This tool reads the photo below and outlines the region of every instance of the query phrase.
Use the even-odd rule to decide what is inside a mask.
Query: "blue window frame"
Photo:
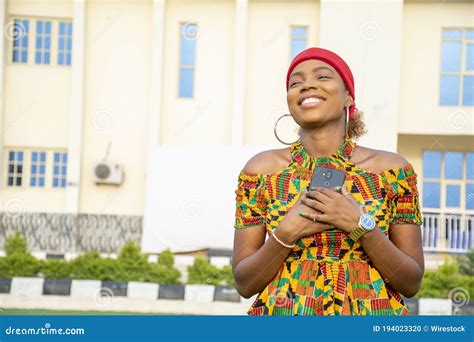
[[[45,172],[46,156],[46,152],[33,151],[31,154],[31,159],[30,182],[30,187],[45,187]]]
[[[425,151],[423,154],[423,192],[422,196],[424,208],[432,208],[439,209],[443,207],[461,209],[474,210],[474,152],[458,152],[448,151],[444,152],[436,151]]]
[[[474,29],[442,29],[442,35],[441,58],[440,93],[440,105],[445,106],[474,106]]]
[[[55,152],[53,158],[53,187],[57,188],[60,187],[66,187],[67,171],[67,152]]]
[[[12,62],[17,63],[28,63],[28,48],[29,26],[29,20],[15,19],[13,26],[13,41],[12,58]]]
[[[192,98],[194,94],[195,62],[196,62],[196,43],[199,31],[196,24],[188,23],[181,24],[180,53],[179,85],[179,98]]]
[[[51,21],[43,20],[38,20],[36,23],[36,40],[35,63],[37,64],[50,64],[51,35]]]
[[[303,51],[307,47],[308,33],[308,28],[306,27],[292,27],[291,30],[291,59],[292,59],[299,53]]]
[[[24,151],[9,151],[8,156],[7,184],[7,186],[22,186],[23,171],[24,155]]]
[[[72,22],[59,22],[58,50],[58,58],[57,65],[71,65],[72,38]]]

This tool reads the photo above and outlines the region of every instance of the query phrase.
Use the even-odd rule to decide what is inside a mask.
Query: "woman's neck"
[[[322,157],[328,157],[335,153],[340,149],[344,142],[345,136],[343,130],[335,134],[334,129],[329,130],[321,128],[322,129],[312,129],[308,131],[303,129],[300,133],[301,133],[301,142],[307,153],[317,158]]]

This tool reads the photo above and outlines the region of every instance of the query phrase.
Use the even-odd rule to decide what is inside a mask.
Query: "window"
[[[71,65],[71,60],[72,38],[72,23],[68,22],[60,22],[59,25],[58,51],[58,62],[57,60],[58,65]]]
[[[46,156],[46,152],[42,152],[33,151],[31,154],[31,159],[30,182],[30,187],[45,187],[45,172]]]
[[[453,152],[425,151],[423,154],[423,192],[422,196],[424,208],[447,209],[448,211],[452,209],[470,210],[474,210],[474,152],[462,153],[464,152]]]
[[[25,20],[15,19],[13,27],[13,50],[12,61],[15,63],[28,63],[28,41],[29,25],[29,21]]]
[[[66,187],[67,165],[67,152],[56,152],[54,153],[53,162],[53,187]]]
[[[11,62],[14,63],[50,65],[60,65],[69,66],[72,62],[72,36],[73,30],[72,23],[66,19],[42,18],[12,18],[13,25],[12,40],[12,44],[9,45],[8,56],[11,56]],[[34,43],[34,47],[30,47],[30,41]]]
[[[36,43],[35,64],[50,64],[51,27],[51,21],[38,20],[36,23]]]
[[[196,41],[198,33],[198,28],[196,24],[185,23],[181,25],[180,54],[179,86],[179,98],[192,98],[194,94],[195,60],[196,62]]]
[[[466,106],[474,106],[474,29],[443,29],[442,34],[441,62],[440,97],[440,105],[453,106],[461,105]]]
[[[9,151],[8,156],[8,161],[7,184],[9,186],[22,186],[23,166],[23,151]]]
[[[308,28],[306,27],[292,27],[291,30],[291,59],[292,59],[299,53],[306,49],[307,45],[307,40]]]

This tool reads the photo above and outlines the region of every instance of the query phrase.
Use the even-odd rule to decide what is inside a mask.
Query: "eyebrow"
[[[333,73],[333,72],[330,68],[323,66],[319,66],[321,67],[317,67],[313,68],[312,72],[315,73],[320,70],[322,69],[326,69]],[[302,73],[304,72],[299,71],[292,73],[290,76],[290,78],[294,76],[301,76],[305,75]]]

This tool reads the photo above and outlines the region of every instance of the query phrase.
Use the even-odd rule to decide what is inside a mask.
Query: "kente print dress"
[[[367,255],[359,242],[353,242],[345,232],[336,228],[301,238],[292,249],[276,275],[264,290],[260,292],[246,313],[250,315],[407,315],[409,311],[401,296],[385,282]],[[386,170],[379,174],[362,169],[349,160],[356,143],[347,137],[339,150],[329,157],[315,158],[307,153],[299,140],[290,146],[292,161],[286,168],[275,173],[251,175],[242,170],[238,176],[238,185],[235,191],[236,197],[235,229],[248,229],[263,224],[269,237],[284,218],[286,213],[297,201],[302,190],[309,186],[314,168],[320,166],[343,170],[346,174],[345,183],[352,195],[375,219],[377,226],[388,236],[390,224],[421,224],[421,216],[418,198],[416,174],[411,164],[398,168]]]

